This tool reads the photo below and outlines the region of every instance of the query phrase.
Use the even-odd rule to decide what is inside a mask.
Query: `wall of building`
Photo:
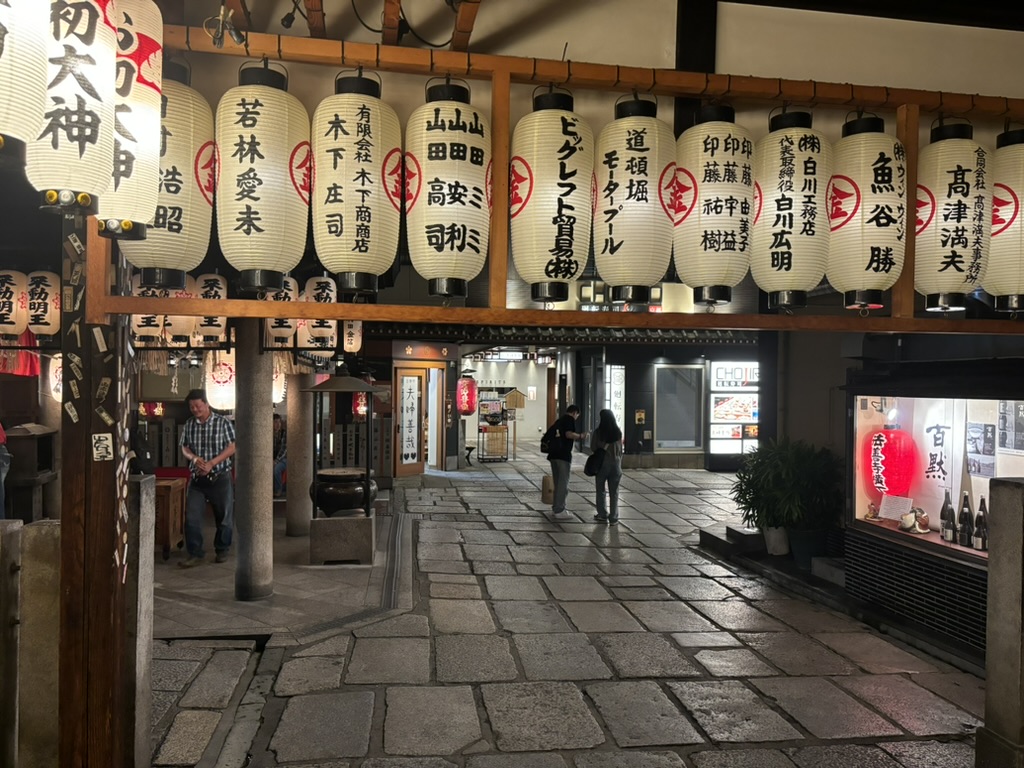
[[[492,390],[502,393],[511,388],[517,389],[529,398],[532,390],[535,399],[528,399],[525,408],[517,409],[514,424],[509,423],[509,450],[511,455],[514,431],[518,455],[522,455],[525,450],[530,455],[537,455],[540,437],[547,428],[546,413],[548,393],[547,380],[548,365],[539,365],[533,361],[467,361],[466,366],[475,370],[474,376],[481,392]],[[468,445],[475,445],[479,420],[477,415],[462,417]]]

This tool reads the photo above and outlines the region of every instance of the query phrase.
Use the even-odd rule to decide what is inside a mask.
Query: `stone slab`
[[[486,684],[480,687],[498,749],[507,752],[521,752],[592,748],[605,742],[605,737],[600,727],[593,717],[578,688],[571,683],[534,682],[530,683]]]
[[[673,640],[683,648],[696,648],[705,647],[709,648],[739,646],[740,642],[732,635],[726,632],[681,632],[672,634]]]
[[[397,683],[424,684],[430,680],[430,640],[425,638],[358,638],[355,643],[348,669],[345,676],[345,682],[350,684]]]
[[[216,651],[191,684],[179,703],[182,708],[198,708],[221,709],[227,706],[240,679],[246,668],[251,654],[245,650],[224,650]]]
[[[963,672],[937,673],[922,673],[914,676],[914,682],[956,704],[979,719],[984,719],[985,703],[985,681],[971,674]]]
[[[513,557],[508,546],[476,544],[466,544],[462,546],[467,560],[476,561],[513,562]]]
[[[866,631],[867,626],[851,618],[812,604],[802,599],[769,599],[756,602],[758,608],[788,624],[798,631],[806,634],[824,632],[843,632]]]
[[[430,599],[428,611],[435,632],[445,634],[488,634],[497,631],[486,602],[479,600],[458,600]]]
[[[734,631],[760,632],[769,631],[787,631],[788,627],[784,624],[742,601],[692,601],[690,605],[723,629]]]
[[[620,747],[686,744],[703,743],[702,737],[654,681],[627,681],[621,682],[595,683],[587,686],[587,694],[593,700],[612,735]]]
[[[739,633],[737,638],[763,656],[788,675],[806,675],[813,676],[836,675],[848,675],[856,672],[857,668],[843,657],[836,654],[814,640],[793,632],[769,632],[765,633]]]
[[[294,657],[304,657],[327,656],[344,657],[348,651],[352,639],[350,633],[344,633],[317,643],[293,654]]]
[[[483,736],[472,689],[466,685],[445,687],[390,687],[386,695],[387,711],[384,727],[384,749],[389,755],[448,755],[457,753]]]
[[[559,633],[555,634],[522,634],[514,636],[513,643],[517,649],[527,680],[594,680],[611,678],[612,674],[586,636],[578,633]]]
[[[710,751],[702,752],[690,755],[696,768],[795,768],[794,764],[784,753],[774,750],[754,749],[744,750]]]
[[[714,677],[740,677],[771,676],[778,673],[773,668],[747,649],[728,649],[724,650],[702,650],[695,655],[695,659]]]
[[[642,601],[627,601],[622,604],[652,632],[710,632],[715,629],[715,625],[684,603],[678,601],[666,602],[640,600]]]
[[[200,710],[188,710],[177,713],[170,728],[153,761],[155,766],[166,765],[194,765],[200,761],[221,719],[221,713],[216,711]]]
[[[206,647],[199,647],[179,642],[170,642],[155,640],[153,644],[153,659],[174,660],[205,661],[212,655],[213,649]]]
[[[563,561],[555,551],[553,547],[549,547],[522,545],[513,548],[510,550],[514,560],[519,563],[558,563]]]
[[[303,695],[289,699],[269,747],[276,752],[278,762],[317,760],[365,756],[368,750],[371,724],[374,705],[374,693],[369,691]]]
[[[600,601],[611,600],[612,596],[600,583],[596,578],[589,576],[546,576],[543,580],[548,589],[556,600],[565,601]]]
[[[799,768],[903,768],[885,752],[873,746],[847,745],[819,747],[807,747],[796,751],[791,757]]]
[[[531,753],[520,755],[486,755],[470,757],[467,761],[466,768],[567,768],[567,763],[561,755],[546,753]]]
[[[430,632],[428,616],[413,614],[404,614],[358,628],[352,633],[357,637],[371,638],[376,637],[429,637]]]
[[[461,546],[456,543],[434,543],[421,541],[417,547],[417,559],[422,560],[439,560],[456,561],[463,560],[463,551]]]
[[[485,586],[490,599],[495,600],[546,600],[548,596],[538,578],[531,576],[509,576],[491,575],[485,577]]]
[[[507,638],[490,635],[442,635],[435,638],[435,657],[437,681],[446,683],[459,682],[493,682],[515,680],[518,676],[518,670]]]
[[[489,575],[503,575],[508,576],[515,575],[519,572],[515,563],[510,562],[488,561],[473,561],[471,565],[472,573],[482,576]]]
[[[596,638],[597,646],[611,663],[619,677],[628,678],[690,677],[698,675],[699,671],[678,649],[663,636],[649,633],[616,633],[600,635]]]
[[[686,681],[669,683],[669,688],[714,743],[730,742],[747,743],[798,740],[804,737],[761,698],[739,681]]]
[[[444,583],[431,583],[429,586],[429,595],[431,598],[464,599],[474,599],[478,600],[482,598],[481,588],[477,585]]]
[[[283,697],[292,696],[337,688],[340,684],[345,659],[320,656],[293,659],[284,663],[274,685],[275,695]]]
[[[572,628],[558,609],[555,604],[548,602],[516,601],[501,601],[493,603],[494,612],[503,630],[514,633],[534,633],[573,632]]]
[[[457,768],[456,764],[440,757],[424,757],[400,758],[371,758],[361,763],[361,768]]]
[[[684,764],[679,756],[671,752],[648,752],[644,751],[628,752],[594,752],[579,754],[575,759],[576,768],[683,768]]]
[[[975,768],[975,751],[971,744],[960,741],[941,742],[933,741],[908,741],[881,743],[877,745],[892,756],[905,768],[933,768],[937,766],[944,768]]]
[[[827,632],[819,634],[814,634],[814,638],[851,660],[867,672],[875,674],[898,673],[925,673],[938,671],[934,665],[915,655],[898,647],[892,642],[867,632]]]
[[[901,735],[900,730],[824,678],[764,678],[750,681],[762,693],[774,699],[780,707],[788,713],[813,735],[823,739],[857,738]]]
[[[506,532],[486,530],[468,530],[461,533],[463,541],[467,544],[478,544],[504,546],[511,546],[515,544],[514,538]]]
[[[971,732],[982,723],[973,716],[900,675],[871,675],[846,678],[837,678],[835,682],[873,706],[914,735],[959,735]]]
[[[624,632],[643,631],[643,628],[623,606],[613,602],[562,602],[561,607],[566,613],[578,631],[587,633],[604,632]]]
[[[153,691],[181,691],[192,677],[202,666],[200,662],[196,661],[153,659],[151,667],[151,683]]]
[[[359,514],[345,517],[317,518],[310,520],[309,543],[309,562],[313,565],[320,565],[333,562],[357,562],[361,564],[372,564],[376,547],[376,533],[375,516]],[[459,546],[457,545],[435,545],[439,546]]]

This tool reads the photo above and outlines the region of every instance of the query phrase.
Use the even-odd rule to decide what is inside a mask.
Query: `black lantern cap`
[[[710,122],[735,122],[735,109],[727,105],[705,105],[700,108],[695,119],[695,125]]]
[[[813,120],[811,113],[800,111],[781,113],[770,118],[769,125],[769,132],[791,128],[801,128],[808,129],[812,128]]]
[[[280,90],[287,91],[287,75],[279,70],[273,69],[265,65],[263,66],[252,66],[243,68],[239,73],[238,80],[240,86],[253,85],[262,85]]]
[[[467,86],[449,83],[435,85],[428,86],[426,92],[426,100],[428,103],[438,101],[453,101],[468,104],[470,103],[470,92]]]
[[[884,307],[883,298],[883,291],[875,289],[863,289],[859,290],[846,291],[844,294],[844,305],[846,309],[857,310],[876,310]]]
[[[768,299],[769,309],[786,308],[803,308],[807,306],[807,292],[799,290],[785,290],[769,292]]]
[[[651,100],[635,99],[624,100],[615,104],[615,119],[619,119],[633,117],[657,117],[657,103]]]
[[[98,219],[98,234],[108,239],[127,241],[141,241],[146,239],[148,230],[147,225],[142,223],[115,219]]]
[[[336,274],[338,291],[342,293],[376,294],[378,291],[378,276],[372,273],[358,272],[345,272]]]
[[[140,286],[148,288],[159,288],[171,290],[183,290],[186,285],[186,272],[182,270],[163,268],[141,268],[140,273]]]
[[[732,288],[727,286],[719,286],[709,286],[695,287],[693,297],[694,304],[702,304],[710,306],[720,305],[730,303],[732,298]]]
[[[1019,129],[1009,130],[997,135],[996,144],[997,149],[1007,146],[1015,145],[1024,143],[1024,128]]]
[[[428,295],[433,296],[439,296],[453,298],[465,298],[468,294],[468,281],[457,278],[435,278],[428,281]]]
[[[646,286],[613,286],[611,290],[611,299],[612,303],[648,304],[650,301],[650,287]]]
[[[934,294],[927,294],[925,298],[925,307],[928,312],[937,312],[962,311],[966,309],[966,295],[958,293],[938,293]]]
[[[533,98],[533,107],[534,111],[550,110],[556,110],[573,111],[574,105],[574,100],[571,93],[559,91],[550,91],[535,95]]]
[[[569,296],[569,285],[564,282],[542,282],[531,284],[531,299],[536,302],[563,302],[568,300]]]
[[[244,293],[258,293],[272,291],[281,291],[284,287],[284,274],[278,271],[263,269],[240,270],[238,280],[238,289]]]
[[[1003,295],[994,297],[994,307],[997,312],[1020,312],[1024,311],[1024,295]]]
[[[186,85],[190,85],[190,73],[188,67],[181,63],[168,60],[165,59],[163,63],[162,75],[164,80],[171,80]]]
[[[842,137],[866,133],[884,133],[885,129],[885,124],[884,119],[876,116],[862,116],[849,121],[843,124],[842,131]]]
[[[930,139],[931,143],[951,139],[973,139],[973,126],[966,123],[954,123],[950,124],[941,124],[932,128],[930,134]]]
[[[359,76],[346,76],[336,78],[335,83],[335,94],[357,94],[369,96],[375,98],[380,98],[381,90],[381,84],[370,78]]]
[[[26,160],[26,146],[24,142],[9,135],[0,134],[0,169],[5,169],[24,168]]]

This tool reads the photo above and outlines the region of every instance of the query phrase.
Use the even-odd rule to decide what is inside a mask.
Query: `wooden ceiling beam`
[[[317,38],[325,38],[326,34],[325,17],[324,17],[322,0],[303,0],[310,37]]]
[[[454,51],[467,51],[481,0],[461,0],[458,8],[450,49]]]
[[[251,28],[251,17],[245,0],[225,0],[224,5],[229,11],[233,11],[230,18],[233,26],[240,31],[245,32]]]
[[[401,0],[385,0],[384,4],[382,24],[382,43],[385,45],[397,45],[399,41],[399,27],[401,16]]]
[[[185,22],[184,9],[184,0],[156,0],[156,3],[161,13],[162,19],[164,24],[182,24]]]

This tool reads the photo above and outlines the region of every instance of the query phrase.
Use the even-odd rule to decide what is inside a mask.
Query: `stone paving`
[[[283,631],[258,644],[241,640],[157,642],[154,665],[154,765],[353,768],[963,768],[973,766],[974,732],[983,714],[984,682],[885,636],[846,616],[822,608],[696,548],[699,527],[736,521],[727,476],[687,470],[629,470],[622,481],[619,527],[593,524],[593,484],[575,467],[568,504],[575,520],[553,523],[538,491],[545,463],[522,460],[418,478],[394,490],[395,514],[416,515],[412,607],[310,634]]]

